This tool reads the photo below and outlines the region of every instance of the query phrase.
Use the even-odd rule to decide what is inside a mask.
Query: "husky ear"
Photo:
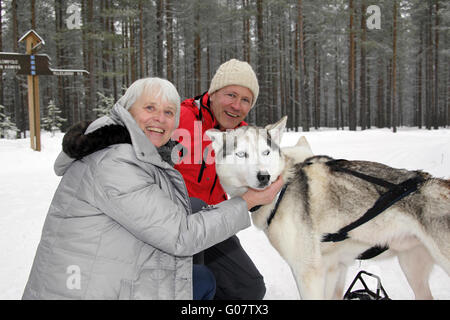
[[[297,142],[295,146],[297,147],[302,146],[308,148],[310,150],[311,150],[310,146],[305,136],[301,136]]]
[[[312,157],[314,155],[310,146],[308,142],[304,136],[300,137],[296,145],[291,147],[286,147],[282,148],[282,152],[288,157],[293,159],[295,163],[299,163],[303,162],[308,158]]]
[[[223,148],[223,135],[224,133],[216,129],[210,129],[205,132],[205,134],[211,139],[212,143],[212,146],[213,148],[216,152]]]
[[[267,125],[265,127],[266,130],[271,130],[280,127],[281,125],[283,129],[283,131],[286,125],[287,120],[287,116],[282,117],[280,120],[275,123]]]
[[[282,118],[277,122],[276,123],[267,125],[265,128],[269,133],[272,138],[275,141],[279,144],[281,143],[281,139],[285,129],[287,120],[287,116],[285,116]]]

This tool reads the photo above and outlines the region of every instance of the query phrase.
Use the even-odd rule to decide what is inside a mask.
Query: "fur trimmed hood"
[[[124,126],[115,124],[107,125],[85,135],[85,133],[91,122],[83,121],[72,126],[64,136],[62,146],[65,153],[72,158],[79,160],[88,155],[112,145],[117,144],[125,143],[132,144],[129,132]],[[177,141],[169,140],[166,144],[156,149],[163,160],[173,166],[174,164],[171,156],[173,149],[177,146],[181,148],[181,146]],[[181,150],[181,157],[183,151]]]
[[[65,171],[73,161],[82,159],[86,156],[115,144],[132,144],[138,157],[142,157],[147,154],[150,154],[150,158],[146,157],[145,161],[158,166],[164,166],[164,162],[172,167],[175,165],[172,160],[174,155],[178,156],[177,162],[183,155],[183,146],[176,141],[170,140],[163,146],[157,148],[149,141],[138,127],[134,120],[128,111],[117,105],[111,111],[111,117],[106,116],[93,121],[82,121],[72,126],[64,136],[62,144],[62,151],[55,163],[55,171],[57,175],[63,175]],[[148,152],[142,152],[142,145]],[[140,140],[137,144],[134,140],[136,139]],[[136,137],[133,140],[132,136]]]

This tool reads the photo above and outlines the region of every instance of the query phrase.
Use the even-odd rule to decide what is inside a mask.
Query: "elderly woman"
[[[211,298],[214,294],[214,277],[204,266],[193,266],[192,255],[230,237],[250,225],[248,210],[256,205],[270,203],[281,187],[281,180],[264,191],[250,190],[241,197],[237,197],[192,214],[189,197],[181,174],[171,166],[164,150],[179,122],[180,98],[175,88],[169,81],[157,78],[146,78],[134,82],[115,106],[110,115],[97,119],[87,129],[86,136],[101,131],[97,143],[102,144],[102,136],[108,141],[106,128],[123,128],[130,139],[130,143],[114,144],[105,148],[94,146],[98,150],[78,160],[72,159],[62,151],[55,163],[55,172],[62,177],[50,207],[23,298],[28,299],[198,299]],[[80,148],[92,149],[92,145],[80,146]]]

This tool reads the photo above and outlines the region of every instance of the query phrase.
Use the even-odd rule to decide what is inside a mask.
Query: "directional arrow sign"
[[[85,70],[67,69],[58,69],[50,68],[50,60],[49,56],[45,54],[33,55],[0,52],[0,70],[16,70],[18,75],[31,75],[36,76],[45,75],[68,76],[89,74],[89,72]]]
[[[51,69],[53,75],[59,76],[63,76],[80,75],[89,74],[89,72],[85,70],[80,70],[62,69],[56,69],[50,68],[50,71]]]
[[[0,53],[0,70],[17,70],[17,74],[22,75],[53,75],[53,73],[49,67],[49,62],[50,58],[46,54],[36,55],[32,55],[12,53]]]
[[[5,53],[1,52],[0,55],[0,70],[21,70],[23,66],[24,68],[29,62],[29,55],[24,54],[10,53]]]
[[[28,55],[28,60],[26,65],[17,72],[17,74],[22,75],[53,75],[53,74],[49,67],[49,62],[50,58],[46,55],[45,54],[43,55]]]

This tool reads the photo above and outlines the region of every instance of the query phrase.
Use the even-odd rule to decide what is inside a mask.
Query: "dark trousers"
[[[212,300],[215,294],[216,286],[215,278],[212,272],[204,265],[194,264],[193,267],[193,300]]]
[[[214,299],[219,300],[260,300],[265,296],[266,289],[263,277],[259,272],[254,264],[241,245],[237,236],[233,236],[228,239],[213,246],[194,256],[194,264],[203,264],[209,268],[214,275],[216,282],[216,291]],[[206,205],[203,201],[195,198],[191,198],[192,212],[196,212]]]

